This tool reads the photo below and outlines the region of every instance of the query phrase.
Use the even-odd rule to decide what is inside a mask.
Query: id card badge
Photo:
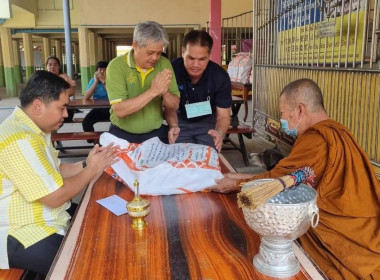
[[[210,100],[208,100],[206,101],[193,103],[191,104],[185,104],[186,114],[187,114],[187,118],[192,118],[196,117],[201,116],[212,114]]]

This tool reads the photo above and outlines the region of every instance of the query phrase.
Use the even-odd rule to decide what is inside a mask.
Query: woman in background
[[[76,82],[72,79],[66,74],[62,73],[60,60],[56,57],[55,56],[51,56],[47,58],[46,63],[46,70],[55,74],[59,76],[68,82],[70,85],[69,93],[70,97],[75,95],[76,86]],[[68,113],[68,117],[64,120],[67,121],[72,121],[75,110],[69,108]]]

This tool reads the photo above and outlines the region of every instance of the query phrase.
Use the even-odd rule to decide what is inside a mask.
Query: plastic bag
[[[228,66],[227,71],[230,77],[231,81],[246,84],[250,82],[250,75],[252,67],[252,58],[250,53],[246,53],[241,52],[237,54],[236,54],[231,61]]]
[[[181,143],[168,145],[161,142],[158,137],[152,138],[140,144],[130,143],[111,134],[107,133],[103,133],[100,138],[101,145],[107,145],[112,142],[121,147],[120,151],[118,156],[121,160],[105,170],[106,172],[118,180],[132,187],[135,179],[139,181],[140,194],[155,195],[165,195],[187,193],[201,191],[208,187],[215,185],[215,179],[221,179],[223,176],[220,170],[219,159],[217,151],[211,147],[197,144],[187,144]]]

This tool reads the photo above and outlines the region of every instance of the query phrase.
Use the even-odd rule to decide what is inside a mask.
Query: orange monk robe
[[[342,125],[332,120],[326,120],[318,123],[309,129],[297,139],[290,154],[285,159],[281,160],[275,168],[268,172],[254,177],[255,179],[280,177],[304,166],[309,166],[314,170],[316,177],[316,187],[318,195],[317,202],[320,213],[319,225],[300,238],[302,246],[305,250],[317,264],[329,279],[341,279],[345,280],[358,279],[380,279],[380,187],[368,158],[363,150],[358,144],[348,129]]]

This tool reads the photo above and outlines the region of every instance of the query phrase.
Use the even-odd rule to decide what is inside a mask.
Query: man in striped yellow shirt
[[[70,86],[67,82],[55,74],[44,71],[37,71],[29,80],[19,97],[21,105],[16,107],[12,114],[0,125],[0,269],[6,269],[10,267],[18,267],[46,275],[57,252],[67,229],[70,216],[67,212],[70,206],[70,199],[76,195],[100,172],[113,163],[117,147],[108,146],[104,147],[95,146],[88,156],[87,161],[71,164],[62,164],[58,158],[58,153],[51,144],[51,132],[59,128],[67,115],[67,107],[69,100],[68,90]]]

